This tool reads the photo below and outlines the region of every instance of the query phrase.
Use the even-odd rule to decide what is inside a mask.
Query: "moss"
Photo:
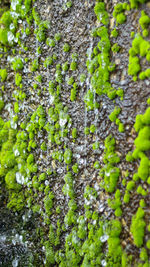
[[[126,156],[126,161],[128,162],[132,162],[134,159],[131,152],[128,152]]]
[[[145,248],[142,248],[140,254],[140,258],[142,261],[146,261],[148,258],[147,252]]]
[[[79,171],[78,164],[77,163],[73,165],[72,168],[73,172],[77,174]]]
[[[51,47],[55,47],[55,41],[53,39],[47,38],[46,43],[47,45]]]
[[[150,250],[150,238],[146,243],[147,248]]]
[[[45,142],[44,141],[41,145],[42,152],[43,151],[47,151],[47,146]]]
[[[63,51],[65,52],[69,52],[70,51],[70,47],[68,43],[65,43],[63,47]]]
[[[9,201],[7,205],[7,208],[10,209],[14,210],[15,211],[21,211],[25,205],[25,201],[24,197],[23,192],[19,192],[19,193],[12,192],[12,193],[9,197]]]
[[[74,77],[72,75],[69,79],[68,77],[67,83],[68,85],[72,85],[74,82]]]
[[[55,34],[54,37],[55,41],[57,42],[61,40],[61,34],[59,32]]]
[[[127,183],[127,187],[125,188],[129,191],[132,191],[133,190],[135,186],[135,182],[133,181],[131,181]]]
[[[138,176],[144,181],[146,181],[148,177],[149,173],[149,159],[146,157],[145,157],[141,159],[140,165],[138,169]]]
[[[78,129],[74,128],[73,127],[72,134],[73,139],[77,138],[77,130]]]
[[[21,86],[20,85],[22,81],[22,76],[18,73],[16,73],[15,78],[15,83],[17,86]]]
[[[38,61],[38,59],[35,59],[32,63],[31,68],[32,73],[33,72],[37,70],[38,70],[39,66]]]
[[[62,64],[62,69],[64,72],[68,71],[69,67],[69,66],[68,62],[66,62]]]
[[[1,81],[4,82],[7,78],[7,70],[5,69],[0,69],[0,73]]]
[[[83,72],[80,76],[80,82],[83,83],[84,83],[86,79],[86,76]]]
[[[145,29],[142,31],[143,37],[148,37],[149,33],[150,32],[146,29]]]
[[[72,161],[72,151],[70,149],[66,149],[64,153],[64,161],[66,164],[70,164]]]
[[[12,62],[12,67],[14,71],[22,70],[24,66],[23,63],[22,59],[20,58],[14,58],[14,60]]]
[[[127,191],[126,191],[123,199],[124,203],[129,203],[130,199],[130,193]]]
[[[142,200],[141,198],[140,203],[140,207],[143,208],[147,205],[146,204],[143,198]]]
[[[67,1],[66,3],[66,7],[69,8],[71,8],[73,4],[72,5],[72,1]]]
[[[70,70],[75,71],[77,68],[77,62],[73,61],[72,61],[70,65]]]
[[[129,1],[131,5],[131,8],[137,8],[140,3],[142,4],[148,1],[146,0],[131,0]]]
[[[150,19],[148,15],[146,15],[146,14],[143,10],[141,13],[141,18],[140,16],[139,23],[140,25],[143,30],[148,27],[149,22],[150,24]]]
[[[115,38],[118,36],[118,32],[116,28],[114,28],[111,32],[111,36]]]
[[[144,71],[139,74],[139,79],[144,80],[146,77],[146,75]]]
[[[120,47],[116,42],[112,47],[111,49],[113,53],[115,53],[119,52],[120,48]]]
[[[108,25],[109,21],[108,13],[106,12],[105,7],[105,3],[99,2],[98,2],[95,4],[94,11],[97,17],[97,19],[105,25]]]
[[[90,132],[93,133],[96,131],[96,126],[93,124],[91,124],[90,128]]]
[[[120,133],[124,132],[124,127],[123,123],[119,123],[119,127],[118,130]]]
[[[139,207],[135,215],[133,216],[130,230],[133,235],[134,240],[134,244],[138,247],[141,247],[143,243],[144,233],[145,228],[146,224],[143,218],[145,214],[144,210],[140,207]]]
[[[100,169],[100,163],[97,161],[95,161],[94,166],[95,169]]]
[[[89,127],[85,127],[84,130],[84,134],[87,135],[91,132],[90,131]]]
[[[141,68],[139,63],[139,59],[140,58],[136,57],[129,56],[129,59],[128,72],[129,75],[136,76],[140,70]]]
[[[139,185],[137,189],[137,193],[142,195],[143,196],[147,196],[147,192],[143,189],[141,185]]]
[[[92,144],[93,151],[94,150],[95,150],[99,149],[99,145],[100,145],[98,141]]]
[[[116,19],[117,23],[122,24],[126,21],[126,15],[122,12],[118,14],[117,13]]]
[[[109,116],[109,118],[112,122],[116,120],[118,115],[120,114],[121,109],[119,107],[115,107],[115,109],[113,111]]]

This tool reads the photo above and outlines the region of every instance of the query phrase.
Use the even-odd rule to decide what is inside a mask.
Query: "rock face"
[[[0,59],[1,63],[0,76],[1,97],[0,102],[0,177],[2,194],[4,198],[1,202],[20,217],[20,228],[25,230],[25,238],[27,245],[7,243],[6,239],[0,243],[0,251],[3,265],[24,266],[24,261],[18,260],[21,253],[27,254],[29,248],[34,248],[28,266],[86,266],[150,266],[149,259],[150,251],[149,228],[149,187],[150,181],[149,158],[150,142],[149,132],[150,128],[149,111],[147,107],[147,100],[149,96],[149,81],[150,41],[148,37],[150,20],[148,16],[150,9],[149,4],[132,1],[128,4],[117,1],[65,1],[59,0],[17,1],[13,0],[10,7],[11,11],[3,14],[1,18],[0,35]]]

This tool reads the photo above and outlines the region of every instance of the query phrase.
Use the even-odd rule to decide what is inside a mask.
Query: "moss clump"
[[[101,183],[100,185],[108,192],[110,193],[114,192],[120,173],[120,169],[115,166],[118,162],[119,164],[120,159],[115,151],[115,140],[110,134],[105,140],[105,150],[104,148],[105,154],[103,160],[105,164],[105,165],[100,171],[99,175],[104,178]]]
[[[31,68],[32,73],[33,72],[37,70],[38,70],[39,64],[38,63],[38,59],[35,59],[32,63]]]
[[[70,47],[68,43],[65,43],[63,47],[63,51],[65,52],[69,52],[70,51]]]
[[[7,70],[5,69],[0,69],[0,73],[1,81],[4,82],[7,78]]]
[[[139,23],[142,29],[143,30],[147,28],[149,23],[150,23],[150,19],[148,15],[146,15],[146,14],[143,10],[141,13],[141,16],[139,20]]]
[[[148,1],[146,0],[130,0],[131,8],[137,8],[139,4],[142,4]]]
[[[12,69],[15,71],[22,70],[24,66],[23,63],[22,59],[20,58],[16,58],[18,57],[14,58],[13,62],[12,63]]]
[[[22,76],[18,73],[16,73],[15,78],[15,83],[17,86],[21,86],[20,85],[22,81]]]
[[[70,164],[72,160],[72,151],[70,149],[66,149],[64,153],[64,161],[66,164]]]
[[[143,218],[145,214],[144,210],[140,207],[139,207],[135,215],[133,216],[130,230],[133,235],[134,240],[134,244],[138,247],[141,247],[143,243],[144,233],[144,231],[146,224]]]
[[[108,25],[109,21],[108,13],[106,12],[105,7],[105,3],[99,2],[98,2],[95,4],[94,11],[97,17],[97,19],[105,25]]]
[[[141,68],[139,61],[139,59],[140,58],[136,57],[129,56],[129,59],[128,72],[129,75],[136,76],[140,70]]]
[[[46,43],[47,45],[51,47],[55,47],[55,41],[53,39],[47,38]]]
[[[118,32],[116,28],[114,28],[111,32],[111,36],[115,38],[118,36]]]
[[[5,177],[5,179],[6,185],[8,189],[18,190],[22,187],[18,184],[17,185],[16,178],[16,171],[17,170],[13,169],[7,173]]]

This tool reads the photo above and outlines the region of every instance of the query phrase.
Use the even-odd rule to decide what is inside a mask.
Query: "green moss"
[[[95,169],[100,169],[100,163],[97,161],[95,161],[94,166]]]
[[[146,204],[143,198],[142,200],[141,198],[140,203],[140,207],[143,208],[147,205]]]
[[[67,1],[66,3],[66,7],[69,8],[73,7],[72,6],[72,1]]]
[[[146,73],[144,71],[139,74],[139,79],[144,80],[146,77]]]
[[[7,208],[10,209],[14,210],[15,211],[21,211],[25,205],[26,201],[25,203],[25,199],[23,193],[24,192],[20,192],[18,193],[12,192],[12,193],[9,197],[9,201],[7,205]]]
[[[142,4],[148,1],[146,0],[131,0],[129,1],[131,5],[131,8],[137,8],[140,3]]]
[[[135,186],[135,182],[133,181],[131,181],[127,183],[127,187],[125,188],[129,191],[132,191],[133,190]]]
[[[72,161],[72,151],[70,149],[66,149],[64,153],[64,161],[66,164],[70,164]]]
[[[82,73],[80,76],[80,82],[83,83],[84,83],[86,79],[86,75]]]
[[[147,196],[147,192],[143,189],[141,185],[139,185],[137,189],[137,193],[142,195],[143,196]]]
[[[127,191],[126,191],[123,199],[124,203],[129,203],[130,199],[130,193]]]
[[[145,29],[142,31],[143,37],[148,37],[149,33],[150,32],[146,29]]]
[[[93,151],[94,150],[95,150],[99,149],[99,145],[100,145],[98,141],[92,144]]]
[[[54,36],[55,41],[57,42],[61,40],[61,34],[60,33],[56,33]]]
[[[115,109],[113,111],[109,116],[109,118],[112,122],[116,120],[118,115],[120,114],[121,109],[119,107],[115,107]]]
[[[144,233],[145,228],[146,224],[143,218],[145,214],[144,210],[140,207],[139,207],[135,215],[133,216],[130,230],[133,235],[134,240],[134,244],[138,247],[141,247],[143,243]]]
[[[112,52],[115,53],[119,52],[120,48],[120,47],[116,42],[111,48]]]
[[[72,134],[73,139],[77,138],[77,130],[78,129],[74,128],[73,127]]]
[[[14,169],[10,171],[6,174],[5,179],[6,185],[8,189],[18,190],[22,187],[18,184],[17,185],[16,178],[16,170]]]
[[[17,86],[21,86],[20,85],[22,81],[22,76],[18,73],[16,73],[15,78],[15,83]]]
[[[44,141],[41,145],[41,149],[44,151],[47,151],[47,146],[45,142]]]
[[[47,45],[51,47],[55,47],[55,41],[53,39],[47,38],[46,43]]]
[[[62,69],[64,72],[68,71],[69,67],[69,66],[68,62],[66,62],[62,64]]]
[[[90,132],[93,133],[96,131],[96,126],[93,124],[91,124],[90,128]]]
[[[145,157],[141,159],[140,165],[138,169],[138,175],[142,180],[146,181],[148,177],[149,173],[149,159],[146,157]]]
[[[150,250],[150,238],[146,243],[147,248]]]
[[[147,14],[143,11],[141,11],[141,16],[139,20],[139,23],[141,27],[143,30],[148,27],[149,22],[150,24],[150,19],[148,15],[145,15]]]
[[[16,58],[18,57],[14,58],[14,60],[12,62],[12,69],[15,71],[22,70],[24,66],[23,63],[22,59],[20,58]]]
[[[124,127],[123,123],[119,123],[118,131],[122,133],[123,131],[124,133]]]
[[[121,12],[122,13],[119,13],[116,17],[116,19],[117,23],[122,24],[126,21],[126,15],[125,14]]]
[[[146,261],[148,258],[147,252],[145,248],[142,248],[140,254],[140,258],[142,261]]]
[[[128,162],[132,162],[134,159],[131,152],[128,152],[126,156],[126,161]]]
[[[49,56],[45,59],[44,64],[45,69],[46,68],[52,65],[53,63],[53,58],[50,56]]]
[[[38,70],[39,66],[38,61],[38,59],[35,59],[32,63],[31,68],[32,73],[33,72],[37,70]]]
[[[97,17],[97,19],[105,25],[108,25],[109,21],[109,19],[108,14],[105,9],[105,3],[100,2],[96,2],[94,9],[94,11]]]
[[[74,82],[74,77],[72,75],[69,79],[68,77],[67,83],[68,85],[72,85]]]
[[[141,68],[139,61],[139,59],[140,58],[136,57],[129,56],[129,59],[128,72],[129,75],[136,76],[140,70]]]
[[[73,165],[72,168],[73,172],[77,174],[79,171],[78,164],[77,163]]]
[[[72,61],[70,65],[70,70],[75,71],[77,68],[77,62],[73,61]]]
[[[91,132],[90,131],[89,127],[85,127],[84,130],[84,134],[87,135]]]
[[[65,52],[69,52],[70,51],[70,47],[68,43],[65,43],[63,47],[63,51]]]
[[[0,73],[1,81],[4,82],[7,78],[7,70],[5,69],[0,69]]]
[[[111,32],[111,36],[115,38],[118,36],[118,32],[116,28],[114,28]]]

